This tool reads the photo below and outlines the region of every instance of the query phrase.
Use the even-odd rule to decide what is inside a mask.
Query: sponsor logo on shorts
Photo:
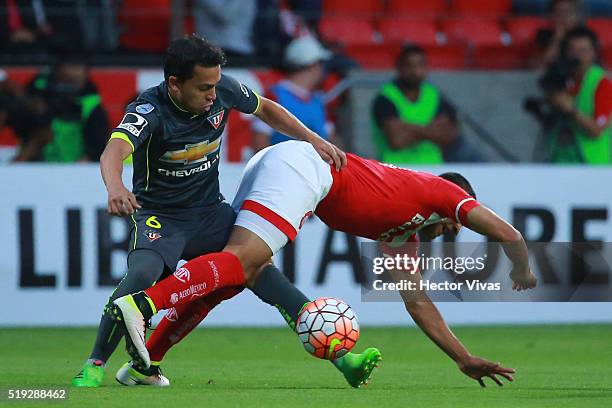
[[[180,268],[174,272],[174,276],[181,282],[184,283],[189,282],[190,278],[190,271],[186,268],[182,267]]]
[[[207,117],[207,119],[211,124],[213,126],[215,130],[219,128],[223,120],[225,110],[223,108],[222,110]]]
[[[163,162],[175,164],[183,164],[185,165],[203,162],[208,160],[208,155],[218,151],[221,143],[221,136],[216,139],[210,141],[208,140],[193,144],[186,144],[183,149],[168,151],[161,156],[159,160]]]
[[[138,138],[143,129],[147,126],[148,122],[145,118],[136,113],[128,112],[130,113],[126,113],[120,124],[116,127],[127,131]]]
[[[217,268],[213,261],[209,260],[208,262],[212,270],[214,277],[214,288],[213,290],[217,288],[219,283],[219,273]]]
[[[178,320],[178,314],[175,308],[173,307],[168,310],[165,316],[165,320],[166,319],[169,321],[174,322]]]
[[[160,238],[162,238],[162,236],[159,232],[150,230],[148,230],[144,232],[144,234],[150,242],[153,242]]]

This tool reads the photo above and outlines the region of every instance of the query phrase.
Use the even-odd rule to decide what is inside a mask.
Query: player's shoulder
[[[162,93],[163,83],[157,86],[149,88],[140,93],[128,106],[128,109],[142,115],[158,114],[164,101],[163,95]]]
[[[242,93],[245,97],[251,97],[249,88],[232,76],[222,73],[221,78],[217,85],[218,90],[227,92],[233,94],[238,94]]]

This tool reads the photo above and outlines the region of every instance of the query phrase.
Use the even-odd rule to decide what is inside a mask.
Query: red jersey
[[[467,213],[479,204],[475,199],[457,185],[439,177],[428,173],[404,169],[372,160],[367,160],[352,154],[347,154],[348,164],[339,173],[332,167],[333,184],[330,191],[317,207],[315,214],[332,229],[343,231],[354,235],[385,242],[403,242],[414,239],[414,235],[419,229],[448,217],[465,225]]]

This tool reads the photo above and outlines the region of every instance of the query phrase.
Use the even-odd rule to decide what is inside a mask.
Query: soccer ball
[[[297,331],[300,339],[306,351],[318,358],[332,360],[343,356],[351,350],[359,338],[359,327],[357,318],[350,306],[340,300],[333,298],[318,298],[305,306],[298,318],[297,325]]]

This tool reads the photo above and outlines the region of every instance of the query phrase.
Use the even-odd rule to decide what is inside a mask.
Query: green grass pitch
[[[330,363],[309,357],[287,328],[206,328],[197,330],[168,354],[164,366],[165,373],[172,381],[171,388],[124,387],[115,382],[114,373],[126,359],[123,343],[110,361],[103,386],[97,389],[70,389],[68,402],[56,402],[51,406],[100,407],[260,407],[359,407],[382,408],[396,407],[513,407],[612,407],[612,325],[560,325],[556,326],[496,326],[455,328],[455,332],[474,353],[503,363],[517,369],[516,381],[501,388],[488,381],[485,389],[461,374],[452,362],[416,328],[364,328],[357,349],[372,345],[379,347],[385,361],[374,374],[371,384],[364,389],[351,389]],[[95,332],[90,328],[24,329],[1,328],[0,333],[0,390],[12,387],[31,388],[66,387],[88,354]],[[5,404],[18,407],[47,405],[42,402],[20,402]]]

